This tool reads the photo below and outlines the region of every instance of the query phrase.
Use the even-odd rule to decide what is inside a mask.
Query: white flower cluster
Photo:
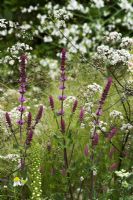
[[[73,103],[76,99],[76,97],[74,96],[67,96],[67,97],[64,102],[64,107],[66,107],[66,108],[73,104]]]
[[[3,64],[9,63],[9,65],[14,65],[15,61],[13,60],[11,56],[5,56],[4,58],[0,59],[0,63]]]
[[[127,133],[131,130],[133,129],[133,125],[132,125],[129,123],[125,124],[123,124],[121,128],[121,130],[126,132]]]
[[[107,38],[105,38],[107,42],[114,41],[116,42],[121,40],[122,34],[115,31],[113,32],[109,32],[109,34],[105,37]]]
[[[109,125],[105,122],[101,120],[100,122],[99,120],[99,123],[97,127],[98,128],[97,133],[101,133],[101,131],[104,132],[106,132],[107,128],[107,125]],[[90,122],[89,125],[91,127],[90,132],[92,135],[94,133],[96,126],[94,123],[95,122]]]
[[[69,19],[73,19],[74,16],[77,15],[75,11],[79,10],[78,11],[85,14],[89,13],[91,7],[97,7],[99,9],[105,7],[104,2],[103,0],[93,0],[90,2],[91,6],[84,6],[76,0],[69,0],[67,6],[62,6],[62,7],[58,4],[52,4],[52,2],[48,2],[44,7],[45,13],[43,14],[42,12],[37,14],[37,17],[39,24],[34,26],[34,22],[33,24],[23,22],[25,23],[21,26],[25,29],[32,29],[34,37],[35,36],[41,38],[44,42],[48,42],[50,43],[54,41],[55,36],[58,40],[58,44],[67,46],[67,49],[68,47],[70,53],[75,53],[80,52],[84,54],[88,53],[88,49],[92,49],[96,45],[96,41],[100,39],[103,32],[105,32],[105,27],[101,26],[101,22],[99,19],[94,22],[96,23],[87,24],[89,23],[83,23],[82,26],[80,24],[76,23],[71,23],[70,24]],[[111,39],[113,40],[117,37],[120,37],[120,33],[115,32],[115,31],[110,34]],[[114,29],[116,24],[120,22],[124,26],[126,26],[122,23],[126,23],[120,19],[122,21],[118,22],[119,20],[118,18],[113,22],[114,23],[109,25]],[[108,15],[109,13],[104,10],[103,15],[104,13],[104,16]],[[93,32],[96,32],[97,30],[97,35],[93,34]],[[125,17],[129,13],[125,13]],[[93,6],[91,2],[93,2]],[[31,28],[34,27],[34,29]],[[54,15],[54,20],[53,18]],[[130,28],[130,23],[129,26]]]
[[[39,6],[39,4],[38,4],[35,6],[30,5],[28,8],[21,8],[21,12],[24,13],[30,13],[34,11],[37,11]]]
[[[130,11],[133,12],[133,7],[131,3],[127,0],[120,0],[120,1],[119,5],[121,9],[125,10],[126,12]]]
[[[124,16],[122,24],[123,26],[128,28],[128,30],[133,30],[133,12],[129,12]]]
[[[17,42],[16,44],[11,47],[9,47],[7,48],[7,52],[10,52],[12,56],[17,55],[21,52],[19,51],[28,51],[32,50],[32,46],[31,48],[28,44]]]
[[[91,114],[92,112],[93,106],[94,108],[94,103],[92,102],[88,102],[84,104],[86,105],[84,107],[87,113]]]
[[[133,59],[131,59],[130,61],[129,59],[128,66],[128,72],[132,74],[133,76]]]
[[[91,0],[94,2],[95,6],[95,7],[99,9],[104,7],[104,1],[102,0]]]
[[[68,20],[73,17],[72,11],[71,13],[69,10],[68,12],[64,6],[63,8],[55,10],[54,11],[53,13],[55,18],[60,19]]]
[[[20,27],[24,32],[24,30],[28,30],[31,29],[31,24],[26,24],[26,23],[20,26]],[[17,34],[18,38],[19,37],[22,36]]]
[[[121,42],[120,47],[124,48],[125,46],[125,48],[128,47],[129,47],[129,48],[133,46],[133,39],[128,37],[123,37]]]
[[[100,130],[98,131],[102,130],[100,131],[106,132],[107,128],[107,123],[103,121],[99,121],[99,122],[98,126]]]
[[[38,13],[36,17],[38,17],[36,18],[40,20],[40,24],[42,25],[46,22],[47,16],[46,14],[42,15],[39,13],[39,15]],[[40,27],[41,26],[37,27],[40,28]],[[41,30],[40,29],[40,31],[41,31]]]
[[[97,93],[101,93],[102,91],[102,87],[96,83],[94,83],[89,85],[88,85],[86,89],[86,92],[84,94],[85,97],[90,97],[91,95],[91,97],[95,95]]]
[[[129,172],[126,172],[126,170],[122,169],[119,171],[115,171],[115,174],[119,177],[123,179],[123,178],[127,178],[133,174]]]
[[[37,20],[38,18],[40,24],[36,27],[34,31],[34,35],[39,36],[37,35],[42,34],[46,32],[51,33],[48,35],[44,34],[43,41],[46,42],[52,42],[54,41],[53,37],[57,37],[59,39],[58,43],[62,45],[67,45],[67,49],[68,48],[70,53],[76,53],[79,51],[83,53],[88,53],[87,49],[92,47],[92,40],[91,40],[89,35],[93,33],[90,27],[87,23],[83,23],[81,27],[81,25],[71,23],[67,24],[66,21],[67,20],[71,18],[73,18],[73,12],[74,10],[78,10],[83,13],[88,12],[89,8],[87,6],[87,9],[82,6],[78,2],[74,0],[75,1],[71,0],[66,7],[62,7],[61,10],[59,4],[53,5],[50,1],[49,3],[45,5],[45,9],[47,9],[48,15],[46,14],[37,14]],[[53,19],[49,20],[49,15],[53,16],[57,19],[55,20]],[[83,36],[81,41],[81,35]]]
[[[32,50],[32,47],[27,44],[18,42],[12,46],[7,48],[6,52],[11,55],[7,55],[3,57],[0,59],[0,63],[5,64],[14,65],[14,64],[16,60],[19,61],[20,61],[19,54],[20,56],[20,53],[24,51],[26,53],[27,51],[27,56],[29,60],[31,57],[30,51]]]
[[[16,28],[18,24],[19,23],[14,23],[14,22],[9,20],[9,21],[5,19],[0,19],[0,36],[5,36],[9,34],[13,33],[15,27]]]
[[[42,67],[47,67],[49,70],[49,75],[53,80],[59,75],[59,71],[58,64],[57,60],[51,59],[45,58],[47,59],[41,59],[40,61],[40,65],[44,66]]]
[[[133,81],[132,77],[126,82],[125,87],[125,89],[124,94],[128,96],[132,96],[133,94]]]
[[[114,111],[110,112],[110,117],[112,117],[114,119],[119,119],[123,120],[124,118],[122,112],[116,111],[118,110],[112,110]]]
[[[108,60],[109,60],[111,65],[115,65],[119,63],[122,63],[124,65],[128,64],[128,62],[131,58],[132,56],[129,52],[129,51],[124,49],[118,50],[110,49],[113,50],[109,52],[111,53],[108,55]]]
[[[89,12],[89,8],[87,7],[85,7],[81,4],[77,2],[79,1],[74,0],[70,0],[67,6],[67,9],[70,10],[75,11],[73,10],[78,10],[83,13],[85,14]]]
[[[19,158],[20,160],[20,156],[17,154],[8,154],[4,156],[2,155],[0,155],[0,159],[6,160],[17,161],[18,161]]]
[[[45,43],[50,42],[54,41],[52,40],[54,39],[50,36],[44,36],[43,40]]]
[[[102,46],[98,46],[97,51],[98,52],[94,55],[99,59],[102,59],[103,60],[111,65],[115,65],[121,63],[124,65],[127,65],[129,61],[132,57],[132,56],[129,51],[130,50],[122,49],[117,49],[110,47],[106,45],[100,45]]]

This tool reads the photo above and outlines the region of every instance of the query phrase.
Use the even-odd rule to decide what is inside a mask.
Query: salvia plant
[[[29,113],[28,111],[26,115],[23,113],[27,110],[25,105],[26,99],[25,95],[27,88],[27,83],[28,85],[26,72],[27,56],[23,53],[20,58],[20,65],[19,72],[20,70],[19,87],[19,92],[20,96],[18,100],[19,104],[18,109],[19,113],[20,113],[16,122],[12,122],[12,120],[10,116],[10,113],[6,112],[5,117],[6,122],[8,126],[9,131],[14,140],[15,148],[16,148],[18,153],[19,153],[19,164],[18,168],[6,175],[8,177],[15,174],[14,181],[15,185],[24,185],[24,183],[22,183],[21,179],[27,181],[27,166],[30,165],[30,161],[27,158],[27,153],[32,141],[34,134],[36,126],[40,121],[42,117],[44,108],[41,104],[39,108],[39,109],[34,119],[33,120],[33,116],[30,111]],[[22,197],[19,198],[25,199],[25,198],[22,191]]]

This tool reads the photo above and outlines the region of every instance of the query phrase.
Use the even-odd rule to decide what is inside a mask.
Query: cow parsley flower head
[[[105,37],[107,38],[105,38],[107,42],[114,41],[112,42],[117,42],[121,40],[122,34],[115,31],[113,32],[109,32],[109,34]]]
[[[121,128],[121,131],[125,131],[127,133],[132,130],[133,130],[133,125],[132,125],[129,123],[125,124],[123,124]]]
[[[95,7],[99,9],[104,7],[104,1],[102,0],[91,0],[94,2],[95,6]]]
[[[110,117],[112,117],[114,119],[121,119],[122,120],[124,118],[122,114],[123,113],[116,110],[112,110],[114,111],[110,112]]]
[[[120,0],[120,1],[119,5],[121,9],[125,10],[126,12],[130,11],[133,12],[133,7],[131,3],[127,0]]]
[[[119,171],[115,171],[115,174],[119,177],[123,179],[123,178],[127,178],[133,173],[126,172],[126,170],[122,169]]]

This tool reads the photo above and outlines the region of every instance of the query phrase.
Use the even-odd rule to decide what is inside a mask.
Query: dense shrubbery
[[[0,158],[0,197],[2,200],[6,199],[63,200],[67,199],[76,200],[129,200],[133,199],[133,166],[132,159],[133,155],[132,151],[133,139],[132,135],[133,129],[133,108],[132,104],[133,88],[133,59],[132,55],[133,39],[131,38],[133,29],[132,17],[133,15],[133,8],[132,1],[122,0],[118,1],[104,0],[94,0],[81,2],[73,0],[64,2],[52,1],[25,1],[7,0],[2,3],[0,26],[0,37],[1,41],[0,60],[1,69],[0,96],[0,147],[1,151]]]

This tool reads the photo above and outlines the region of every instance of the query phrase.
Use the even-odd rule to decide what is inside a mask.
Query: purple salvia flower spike
[[[54,100],[52,96],[49,96],[49,101],[51,109],[54,110]]]
[[[12,127],[11,119],[9,114],[10,113],[6,112],[5,117],[6,117],[6,121],[9,127]]]
[[[31,112],[29,112],[27,118],[27,128],[30,129],[32,121],[32,116]]]
[[[73,114],[76,110],[78,105],[78,101],[76,99],[73,104],[72,111]]]
[[[99,102],[99,106],[97,111],[96,114],[98,116],[102,115],[102,108],[104,104],[108,94],[111,86],[112,84],[112,79],[113,78],[109,77],[106,85],[103,91],[101,98]]]
[[[92,138],[92,145],[95,146],[98,144],[99,140],[99,135],[95,132]]]
[[[26,141],[26,145],[30,145],[31,142],[33,137],[33,131],[34,130],[30,129],[27,136]]]
[[[61,119],[61,132],[64,133],[65,131],[65,123],[64,119]]]
[[[44,110],[42,105],[41,105],[38,111],[37,115],[35,119],[36,124],[39,123],[40,119],[42,118],[43,110]]]
[[[82,123],[84,119],[85,110],[82,108],[81,108],[79,116],[79,120],[81,124]]]
[[[109,133],[107,137],[110,141],[114,136],[115,134],[116,136],[117,130],[115,127],[113,128],[112,129]]]

